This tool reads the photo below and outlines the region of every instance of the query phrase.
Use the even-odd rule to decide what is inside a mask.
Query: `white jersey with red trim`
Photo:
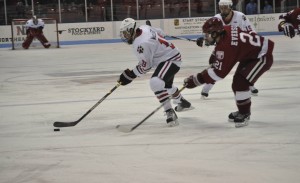
[[[44,25],[45,25],[43,20],[42,19],[38,19],[38,23],[36,24],[34,24],[33,19],[31,19],[27,21],[25,27],[27,28],[25,29],[32,28],[36,28],[43,27],[44,29]]]
[[[145,74],[152,68],[156,68],[161,62],[170,61],[180,67],[181,63],[181,55],[178,49],[170,42],[166,40],[166,39],[162,36],[166,34],[160,29],[154,28],[147,25],[141,25],[136,32],[137,36],[134,41],[132,45],[134,53],[139,61],[137,66],[132,71],[138,76]]]
[[[237,27],[238,27],[244,31],[250,32],[251,31],[255,32],[254,26],[251,23],[245,15],[241,12],[237,11],[233,11],[233,15],[230,21],[226,23],[220,14],[217,14],[214,16],[222,20],[224,26],[225,25],[231,25]]]

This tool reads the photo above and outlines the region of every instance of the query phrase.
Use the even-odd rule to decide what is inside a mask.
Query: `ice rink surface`
[[[60,132],[54,132],[53,121],[73,121],[79,118],[117,84],[117,80],[121,72],[127,68],[132,69],[137,63],[130,46],[123,43],[67,46],[57,49],[40,49],[18,50],[0,49],[0,74],[1,78],[0,97],[0,183],[155,183],[300,183],[300,55],[299,36],[292,39],[282,36],[269,36],[275,43],[273,68],[259,79],[255,86],[259,89],[259,95],[252,98],[252,114],[249,126],[236,129],[232,123],[227,122],[227,117],[230,112],[236,111],[235,101],[231,89],[232,72],[223,80],[217,83],[206,100],[200,98],[201,87],[183,90],[183,96],[193,104],[194,110],[178,113],[180,126],[171,128],[166,126],[164,114],[162,108],[132,133],[123,133],[116,130],[116,125],[135,125],[160,105],[149,87],[150,72],[147,76],[137,79],[127,86],[120,86],[105,100],[75,127],[62,128]],[[201,71],[207,66],[212,47],[199,49],[194,43],[174,39],[173,43],[181,50],[183,61],[182,68],[176,77],[175,84],[180,88],[184,78]]]

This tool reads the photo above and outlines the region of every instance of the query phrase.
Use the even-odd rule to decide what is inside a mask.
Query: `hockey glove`
[[[278,28],[279,32],[282,32],[283,31],[285,36],[287,36],[291,38],[293,38],[295,35],[295,31],[293,26],[292,25],[292,24],[284,22],[285,21],[283,21],[279,23]]]
[[[284,32],[285,36],[287,36],[291,38],[293,38],[295,35],[295,31],[293,26],[291,25],[293,24],[286,23],[284,26]]]
[[[136,76],[132,70],[127,69],[125,70],[124,70],[122,74],[120,76],[118,81],[122,86],[123,84],[123,86],[128,84],[132,82],[134,78],[135,80]]]
[[[184,79],[184,86],[189,89],[191,89],[201,85],[201,84],[198,79],[198,75],[200,74],[195,74],[197,75],[192,75],[187,78]]]
[[[204,38],[203,37],[199,37],[196,41],[196,44],[200,47],[204,46],[203,45],[203,42]]]
[[[38,27],[38,29],[43,30],[43,28],[45,27],[42,26]]]

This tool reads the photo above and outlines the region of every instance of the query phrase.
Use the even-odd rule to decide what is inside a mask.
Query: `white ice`
[[[230,112],[237,111],[231,88],[232,72],[223,80],[216,84],[207,100],[202,100],[200,94],[202,87],[183,91],[183,96],[193,104],[194,110],[178,113],[180,125],[173,128],[166,127],[165,118],[162,108],[132,133],[123,133],[116,130],[116,125],[135,125],[160,105],[147,84],[151,73],[144,77],[137,79],[127,86],[121,86],[117,89],[75,127],[61,128],[61,132],[54,132],[53,121],[73,121],[79,118],[116,85],[118,77],[124,69],[134,67],[137,63],[130,46],[123,43],[86,45],[70,45],[57,49],[40,49],[18,50],[0,49],[0,74],[1,78],[0,95],[0,183],[7,183],[212,183],[300,183],[300,55],[299,36],[292,39],[282,36],[269,36],[275,43],[273,68],[259,79],[255,86],[259,89],[259,95],[252,98],[252,114],[249,126],[236,129],[232,123],[227,122],[227,117]],[[175,45],[181,50],[183,61],[182,68],[176,77],[175,84],[180,88],[184,78],[201,71],[208,65],[208,58],[213,48],[199,48],[193,43],[174,39]]]

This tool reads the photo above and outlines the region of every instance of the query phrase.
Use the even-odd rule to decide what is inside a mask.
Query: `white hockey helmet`
[[[35,14],[32,18],[34,24],[37,25],[38,24],[38,20],[36,15]]]
[[[232,0],[220,0],[219,2],[219,6],[227,5],[231,7],[233,4]]]
[[[134,39],[135,32],[136,26],[136,21],[134,19],[130,18],[128,18],[124,19],[121,23],[120,28],[120,36],[123,41],[129,44],[132,44]]]
[[[219,4],[220,16],[221,14],[222,18],[226,18],[230,13],[232,10],[232,4],[233,6],[232,0],[221,0],[219,2]]]

